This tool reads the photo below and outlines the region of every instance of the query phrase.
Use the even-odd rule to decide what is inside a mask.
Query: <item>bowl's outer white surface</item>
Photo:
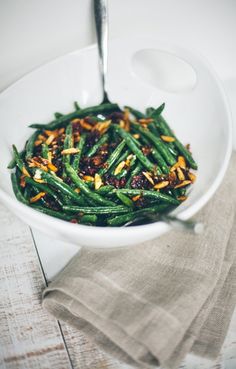
[[[122,105],[129,105],[142,109],[148,106],[156,106],[166,101],[165,117],[180,138],[185,143],[191,143],[191,148],[194,156],[199,165],[197,182],[193,186],[188,200],[175,211],[181,219],[187,219],[193,215],[210,199],[222,180],[229,161],[231,150],[231,119],[224,93],[218,80],[208,63],[195,53],[150,39],[121,39],[113,41],[109,53],[109,93],[112,101],[116,101]],[[64,113],[72,111],[72,104],[76,99],[83,107],[99,103],[101,99],[101,93],[97,62],[97,52],[94,46],[74,52],[49,63],[29,74],[3,92],[0,96],[0,116],[2,133],[0,139],[1,156],[0,167],[0,200],[25,222],[54,237],[81,245],[97,247],[113,247],[133,244],[154,238],[167,231],[169,227],[162,222],[142,226],[125,228],[109,228],[93,227],[71,224],[39,213],[20,203],[15,199],[11,186],[9,172],[6,167],[11,157],[11,146],[14,142],[20,150],[32,131],[27,125],[34,122],[47,122],[53,119],[53,112],[58,111]],[[196,87],[186,92],[176,93],[169,93],[150,85],[135,74],[133,67],[133,58],[136,52],[144,49],[159,50],[175,55],[188,63],[195,70],[197,77]]]

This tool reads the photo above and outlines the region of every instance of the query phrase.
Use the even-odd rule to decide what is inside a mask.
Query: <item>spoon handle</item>
[[[108,23],[107,4],[107,0],[94,0],[94,13],[96,29],[98,47],[100,72],[102,81],[103,95],[103,102],[109,102],[107,91],[107,62],[108,28]]]
[[[188,231],[196,234],[200,234],[203,232],[204,228],[204,227],[203,223],[199,222],[196,222],[192,220],[185,220],[185,221],[178,218],[166,215],[163,215],[160,219],[167,223],[173,228],[177,230],[179,230]]]

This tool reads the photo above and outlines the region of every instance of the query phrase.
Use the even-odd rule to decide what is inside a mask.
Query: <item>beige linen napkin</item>
[[[82,249],[50,285],[44,292],[43,306],[57,318],[65,321],[81,330],[105,351],[127,363],[142,367],[153,368],[160,365],[164,368],[177,368],[184,356],[190,351],[202,356],[213,358],[218,354],[225,336],[235,304],[236,290],[236,268],[235,264],[236,224],[235,210],[236,198],[236,153],[231,160],[231,165],[220,188],[214,197],[196,217],[205,224],[205,231],[200,236],[172,231],[156,240],[129,248],[99,251],[90,249]]]

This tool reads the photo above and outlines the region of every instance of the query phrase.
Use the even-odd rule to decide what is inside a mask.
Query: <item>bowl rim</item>
[[[0,199],[5,205],[15,209],[15,213],[19,211],[32,219],[38,218],[41,223],[50,224],[59,229],[63,227],[65,233],[72,231],[77,233],[82,232],[87,233],[90,229],[95,229],[99,236],[103,236],[109,232],[111,236],[118,234],[129,235],[136,234],[143,231],[148,232],[158,228],[163,230],[159,234],[165,233],[171,227],[162,221],[158,221],[153,223],[143,225],[124,227],[91,226],[79,224],[74,224],[39,212],[23,204],[0,188]],[[206,58],[197,51],[193,49],[186,48],[172,43],[166,42],[167,45],[176,49],[180,49],[195,54],[204,64],[214,78],[220,93],[227,117],[225,124],[227,125],[227,134],[226,150],[223,162],[220,169],[211,185],[204,194],[192,205],[178,214],[179,218],[184,220],[188,219],[194,215],[210,200],[222,181],[228,166],[232,150],[232,117],[228,99],[220,79],[214,69]],[[26,78],[35,72],[51,64],[57,63],[59,61],[70,56],[80,54],[92,49],[96,48],[96,44],[92,44],[64,54],[34,68],[29,72],[23,75],[0,93],[0,98],[13,89]],[[160,40],[147,37],[143,37],[142,40],[151,40],[162,46],[165,42]],[[118,37],[112,39],[110,42],[122,39],[123,38]],[[132,37],[133,39],[137,39],[137,37]]]

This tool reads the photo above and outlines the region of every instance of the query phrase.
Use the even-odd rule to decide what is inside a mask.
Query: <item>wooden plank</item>
[[[45,281],[41,271],[36,251],[33,242],[29,227],[25,225],[9,212],[0,204],[0,288],[1,292],[0,305],[0,325],[1,329],[0,338],[0,365],[1,369],[48,369],[52,368],[61,369],[71,368],[71,364],[69,359],[57,321],[48,315],[46,311],[41,308],[41,293],[45,286]]]

